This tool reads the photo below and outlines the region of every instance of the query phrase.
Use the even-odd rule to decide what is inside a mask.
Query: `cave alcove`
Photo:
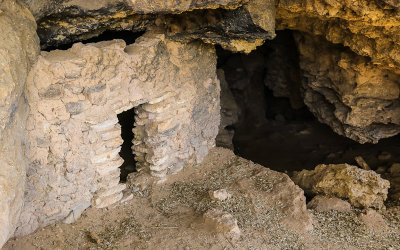
[[[304,104],[302,94],[302,85],[303,75],[299,65],[299,56],[292,30],[277,31],[276,39],[267,42],[249,54],[235,53],[223,49],[217,46],[218,63],[217,68],[223,71],[225,80],[220,85],[227,84],[236,104],[237,110],[233,110],[233,105],[224,100],[225,93],[221,93],[221,102],[222,110],[228,110],[222,113],[222,120],[229,120],[229,115],[238,114],[238,119],[225,127],[234,134],[232,142],[235,153],[240,156],[277,171],[284,172],[299,171],[303,169],[313,169],[319,164],[336,164],[345,163],[356,165],[355,157],[360,156],[367,162],[372,169],[387,168],[392,164],[400,161],[400,136],[382,139],[376,144],[368,143],[362,144],[337,134],[327,125],[319,122]],[[220,143],[216,144],[224,147],[227,143]]]
[[[60,50],[66,50],[71,48],[73,44],[80,42],[84,43],[83,44],[100,42],[103,41],[110,41],[116,39],[120,39],[124,40],[127,45],[132,44],[136,41],[136,39],[143,35],[145,33],[144,31],[140,32],[135,32],[127,30],[105,30],[98,35],[90,38],[84,39],[76,38],[75,40],[72,36],[70,43],[66,43],[55,45],[49,45],[49,46],[41,42],[41,47],[43,51]]]

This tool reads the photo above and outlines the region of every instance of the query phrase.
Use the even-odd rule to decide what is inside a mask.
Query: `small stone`
[[[384,152],[386,151],[382,152],[378,155],[378,160],[383,161],[387,161],[391,159],[392,157],[392,155],[388,152]]]
[[[241,232],[237,224],[237,221],[231,214],[219,209],[211,209],[206,212],[203,216],[206,225],[210,227],[213,230],[218,233],[227,233],[237,239],[240,237]]]
[[[341,212],[349,212],[351,211],[351,207],[350,203],[341,199],[334,197],[332,197],[317,195],[307,204],[307,209],[312,209],[318,212],[323,212],[327,211],[334,210]]]
[[[357,156],[356,155],[355,160],[359,166],[365,170],[371,170],[369,166],[363,158],[362,156]]]
[[[362,213],[358,215],[358,219],[366,226],[368,230],[376,232],[385,231],[388,227],[388,226],[382,215],[376,211],[372,209],[368,209]]]
[[[210,190],[209,193],[211,198],[214,199],[218,200],[223,201],[230,198],[231,197],[233,196],[229,193],[228,193],[226,189],[218,189],[220,190],[216,190],[214,191]]]
[[[82,103],[80,102],[72,102],[65,104],[67,112],[68,112],[72,115],[76,115],[81,113],[82,111]]]

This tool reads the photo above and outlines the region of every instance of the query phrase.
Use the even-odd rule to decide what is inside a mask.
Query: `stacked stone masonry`
[[[214,47],[197,42],[183,44],[171,41],[154,32],[140,37],[134,44],[127,46],[123,40],[106,41],[93,44],[74,44],[71,49],[62,51],[42,52],[28,77],[27,86],[27,98],[30,110],[27,122],[28,140],[26,152],[29,160],[27,174],[25,205],[21,215],[16,235],[21,235],[29,233],[40,227],[74,214],[83,208],[93,205],[100,208],[113,204],[121,199],[125,184],[120,183],[120,167],[123,161],[119,154],[122,144],[121,131],[117,116],[121,112],[134,108],[136,115],[134,127],[133,151],[140,171],[151,171],[152,175],[160,177],[177,172],[186,165],[194,165],[200,163],[210,148],[214,147],[219,124],[219,82],[216,76],[216,59]]]

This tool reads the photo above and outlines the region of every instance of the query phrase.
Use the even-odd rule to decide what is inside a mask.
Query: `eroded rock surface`
[[[317,166],[314,170],[305,170],[295,173],[292,178],[293,181],[307,192],[313,194],[319,194],[333,196],[340,198],[348,199],[351,204],[356,207],[366,208],[370,207],[377,208],[383,207],[383,203],[387,197],[389,186],[390,186],[389,181],[382,179],[379,175],[372,171],[363,170],[354,166],[346,164],[332,164],[328,165],[322,164]]]
[[[295,34],[300,55],[300,65],[305,77],[303,82],[304,96],[304,102],[320,122],[326,123],[337,133],[362,143],[369,142],[376,143],[381,139],[395,135],[400,132],[400,102],[399,98],[400,90],[399,84],[400,76],[390,71],[374,65],[369,58],[360,56],[341,46],[335,46],[327,42],[323,38],[302,33]]]
[[[105,0],[101,1],[75,1],[43,0],[39,1],[23,0],[26,5],[34,14],[38,22],[38,33],[41,39],[43,49],[90,38],[98,35],[107,30],[121,30],[142,31],[146,29],[151,29],[157,26],[162,27],[167,35],[176,40],[189,42],[196,39],[213,44],[220,44],[229,50],[249,52],[262,44],[265,39],[274,38],[275,12],[274,1],[223,0],[219,1],[197,1],[193,0],[181,1],[160,1],[156,0],[140,1]]]
[[[397,1],[379,1],[360,0],[356,1],[326,0],[301,0],[293,1],[289,0],[279,1],[277,8],[277,29],[289,29],[302,31],[317,35],[322,35],[329,41],[336,44],[341,44],[348,47],[358,55],[370,57],[372,64],[376,64],[397,71],[400,64],[399,49],[400,36],[399,34],[400,18],[395,6],[389,4]]]
[[[25,123],[27,115],[27,104],[24,95],[24,91],[26,79],[29,69],[36,59],[39,51],[39,41],[35,32],[36,26],[33,17],[25,7],[15,1],[0,1],[0,116],[0,248],[13,234],[17,224],[23,204],[25,187],[25,172],[26,162],[24,154],[23,145],[25,142]]]

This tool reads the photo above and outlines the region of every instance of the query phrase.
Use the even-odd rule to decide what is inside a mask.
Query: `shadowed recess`
[[[135,115],[134,108],[126,111],[119,114],[118,115],[119,124],[121,125],[121,135],[123,142],[119,155],[123,158],[124,162],[120,167],[121,171],[120,178],[121,182],[125,182],[128,174],[136,171],[136,164],[132,150],[134,135],[132,131],[134,125],[135,119]]]

